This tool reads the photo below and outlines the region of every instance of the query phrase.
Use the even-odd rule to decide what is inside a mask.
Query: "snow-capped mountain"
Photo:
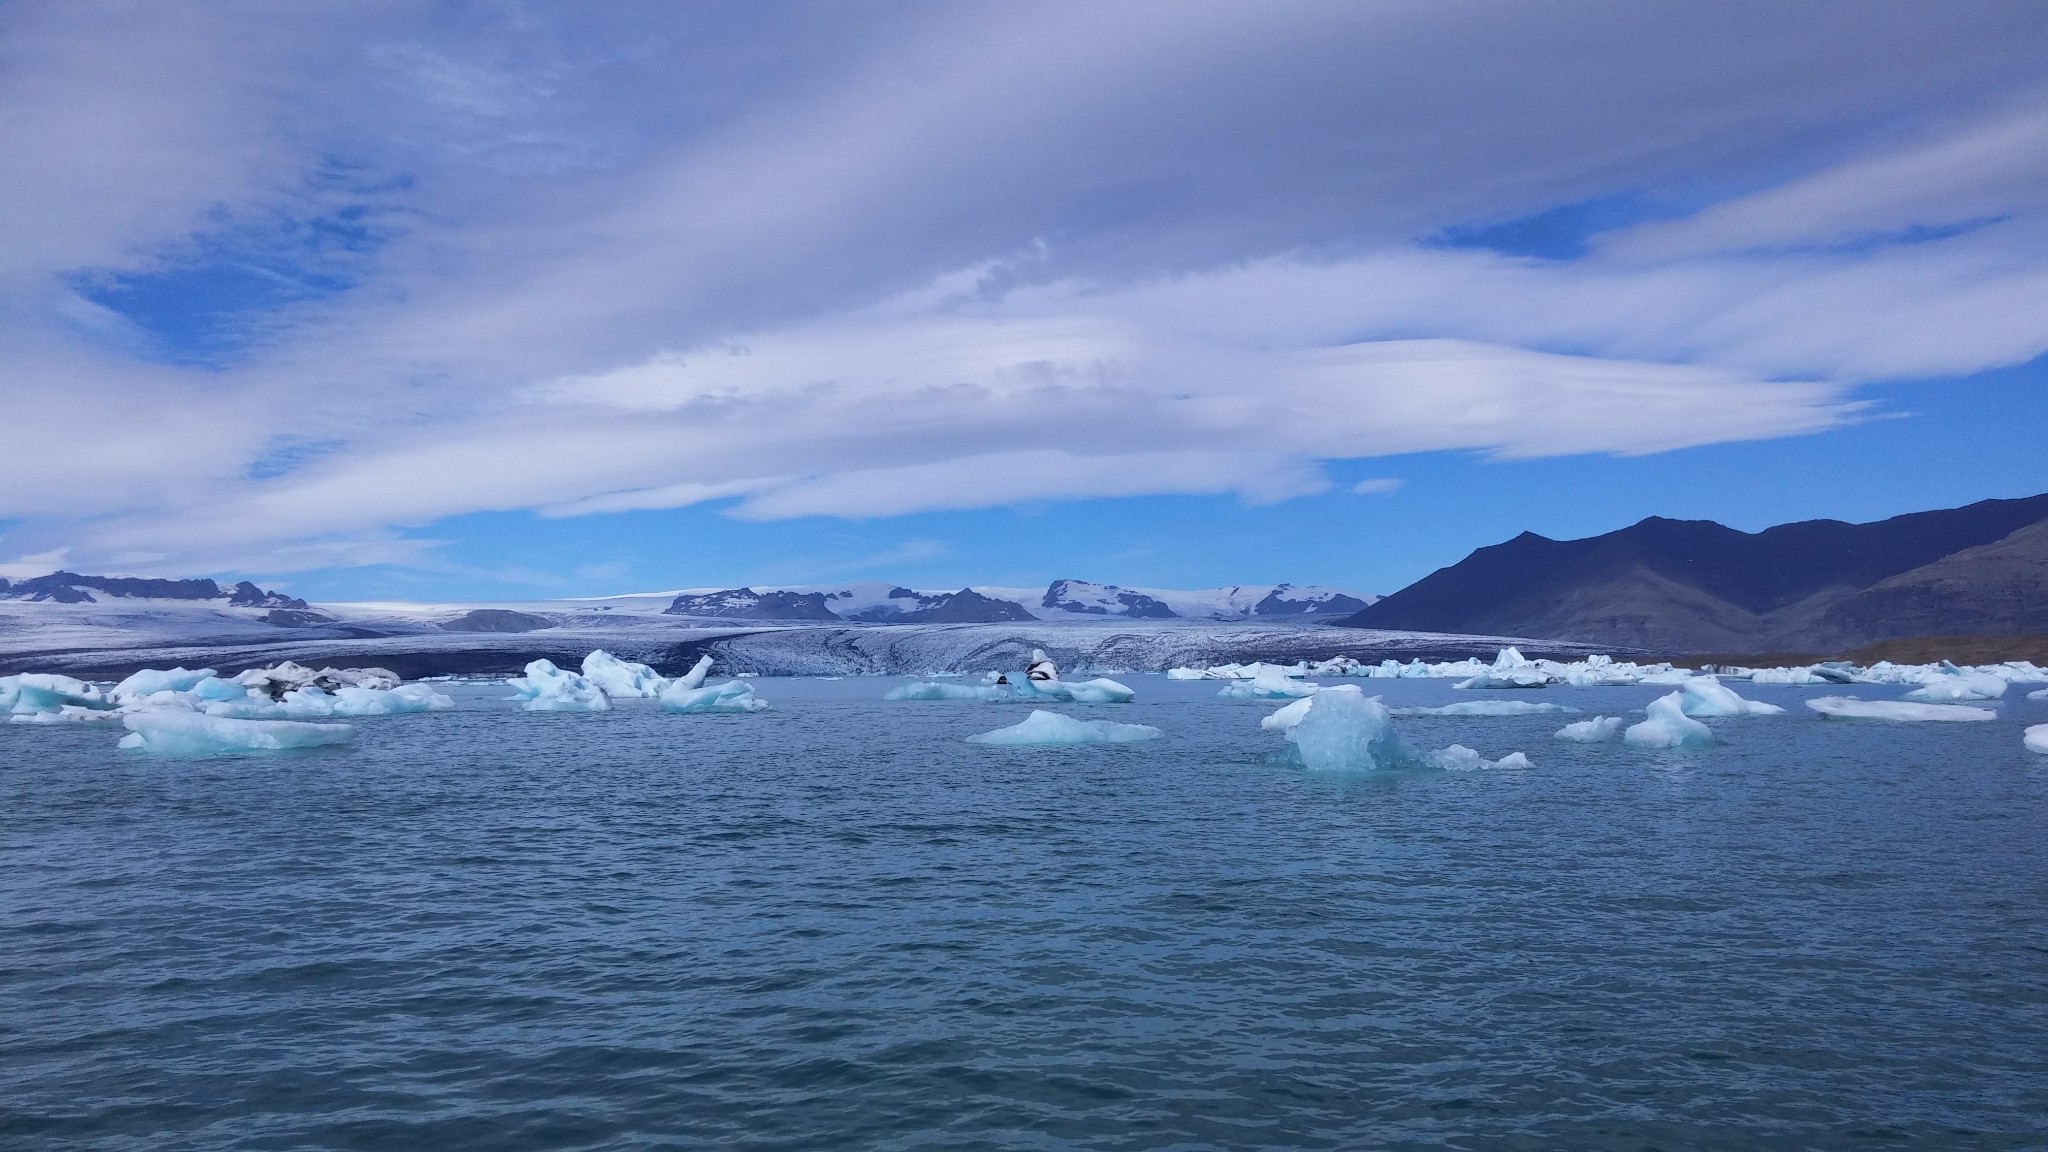
[[[1356,612],[1378,599],[1315,586],[1244,585],[1202,590],[1127,588],[1075,579],[1059,579],[1043,589],[983,586],[952,591],[918,590],[874,581],[836,586],[689,590],[676,595],[664,614],[739,620],[841,620],[876,623],[948,622],[969,623],[1109,617],[1136,619],[1236,621],[1270,618],[1338,617]]]
[[[0,598],[66,604],[94,603],[109,599],[196,601],[219,601],[236,608],[307,609],[306,601],[262,589],[247,580],[225,589],[211,579],[189,579],[183,580],[96,576],[60,571],[48,575],[15,582],[0,577]]]

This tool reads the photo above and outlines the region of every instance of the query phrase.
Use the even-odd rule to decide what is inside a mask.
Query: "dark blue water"
[[[1214,686],[1138,677],[1139,705],[1065,710],[1156,723],[1168,738],[1141,746],[1005,750],[960,739],[1022,717],[1023,707],[879,701],[884,681],[761,681],[776,710],[756,716],[522,715],[475,689],[457,714],[362,720],[353,748],[254,758],[170,762],[115,751],[107,730],[0,728],[0,1139],[6,1149],[1047,1148],[2040,1148],[2048,1143],[2048,759],[2021,749],[2019,727],[2048,720],[2048,705],[2013,698],[1996,724],[1895,726],[1824,723],[1795,706],[1808,689],[1753,690],[1796,714],[1712,722],[1728,746],[1684,755],[1554,742],[1555,718],[1400,720],[1414,744],[1530,752],[1537,769],[1331,780],[1268,762],[1261,706],[1213,700]],[[1541,694],[1614,713],[1657,692],[1590,688]],[[1377,683],[1395,703],[1453,699],[1444,683]]]

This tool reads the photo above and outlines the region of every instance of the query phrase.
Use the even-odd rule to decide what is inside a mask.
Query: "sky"
[[[0,18],[0,577],[53,571],[248,578],[317,599],[515,600],[673,588],[888,580],[917,587],[1024,586],[1069,576],[1154,588],[1291,581],[1383,594],[1521,530],[1575,538],[1661,514],[1755,528],[1816,516],[1858,520],[2048,490],[2048,8],[2022,3],[1473,3],[1456,0],[642,4],[13,1]]]

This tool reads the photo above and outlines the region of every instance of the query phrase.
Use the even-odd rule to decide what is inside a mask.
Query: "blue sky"
[[[318,598],[522,598],[675,587],[887,579],[923,587],[1035,584],[1064,575],[1159,587],[1288,580],[1383,593],[1516,532],[1593,535],[1656,513],[1752,527],[1822,515],[1854,520],[2048,490],[2048,83],[2048,19],[2036,4],[1533,5],[1135,2],[1123,4],[385,4],[227,5],[20,3],[0,12],[0,378],[13,418],[0,427],[0,570],[251,576]]]

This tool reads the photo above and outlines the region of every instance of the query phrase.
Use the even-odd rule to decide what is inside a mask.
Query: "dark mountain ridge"
[[[2045,549],[2026,530],[2048,519],[2048,494],[2023,499],[1982,501],[1962,508],[1913,513],[1863,525],[1830,520],[1800,521],[1749,534],[1714,522],[1649,518],[1605,535],[1562,542],[1531,533],[1485,548],[1339,622],[1359,627],[1524,635],[1685,651],[1737,651],[1854,645],[1928,632],[2021,634],[2040,627],[2038,588]]]
[[[306,601],[263,589],[245,580],[225,589],[211,579],[169,579],[96,576],[60,571],[15,583],[0,577],[0,598],[73,604],[98,602],[98,597],[189,600],[225,600],[229,606],[305,610],[308,606]]]

